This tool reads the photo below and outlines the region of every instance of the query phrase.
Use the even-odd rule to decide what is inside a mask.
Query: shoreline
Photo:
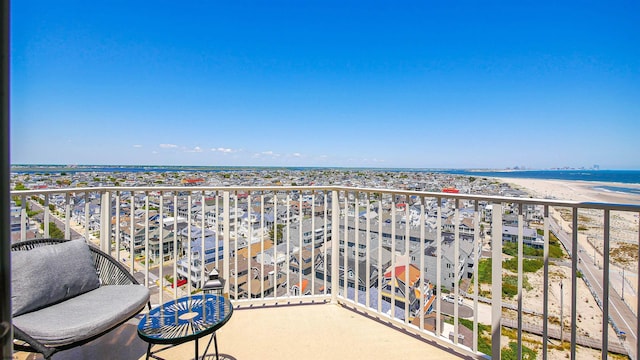
[[[586,202],[597,202],[619,204],[629,204],[640,205],[640,193],[619,192],[605,189],[600,187],[628,188],[640,190],[640,184],[634,184],[614,182],[600,182],[590,181],[568,180],[535,179],[527,178],[508,178],[496,177],[495,179],[503,183],[511,184],[537,198],[542,199],[551,199]]]

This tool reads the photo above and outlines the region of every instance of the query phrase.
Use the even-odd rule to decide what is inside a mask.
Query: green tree
[[[285,226],[282,224],[277,224],[276,227],[276,232],[274,235],[274,228],[270,228],[269,234],[270,238],[277,244],[281,244],[284,240],[283,232]]]
[[[64,232],[58,228],[54,222],[49,222],[49,237],[52,238],[59,239],[63,239],[64,237]],[[44,230],[44,223],[42,223],[40,227]]]

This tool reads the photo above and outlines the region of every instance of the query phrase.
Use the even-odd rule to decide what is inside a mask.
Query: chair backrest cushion
[[[14,316],[33,311],[98,288],[100,283],[89,247],[83,240],[74,240],[57,244],[42,246],[26,251],[11,251],[11,260],[12,312]]]

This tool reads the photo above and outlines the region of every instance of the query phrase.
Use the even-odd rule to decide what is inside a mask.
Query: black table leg
[[[219,360],[218,348],[217,343],[217,339],[215,331],[213,334],[214,341],[214,345],[216,354],[216,360]]]
[[[205,353],[203,355],[203,359],[205,355],[206,357],[207,352],[212,340],[214,340],[215,349],[216,353],[216,359],[219,360],[218,353],[217,342],[216,333],[214,332],[212,336],[213,337],[210,337],[209,341],[205,349]]]

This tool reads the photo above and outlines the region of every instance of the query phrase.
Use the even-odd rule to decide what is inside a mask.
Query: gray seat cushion
[[[126,319],[130,318],[142,309],[149,300],[149,292],[146,287],[139,285],[112,285],[102,287],[39,310],[21,315],[13,318],[13,324],[47,346],[62,346],[87,339],[103,332]]]
[[[74,240],[58,244],[42,246],[26,251],[11,251],[11,258],[12,314],[16,316],[47,306],[95,289],[100,286],[99,280],[89,247],[83,240]]]

